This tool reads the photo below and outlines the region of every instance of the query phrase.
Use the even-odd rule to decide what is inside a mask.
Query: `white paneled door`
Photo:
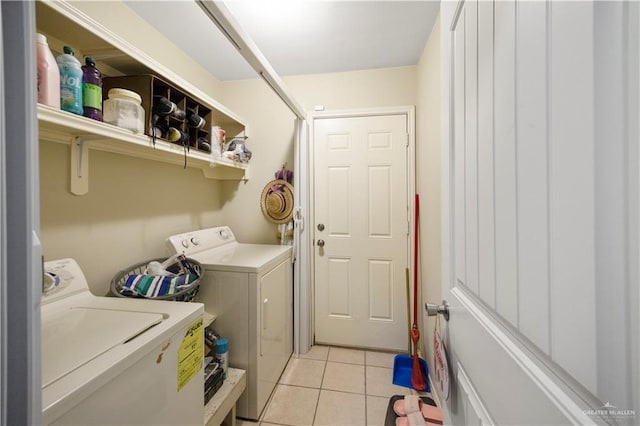
[[[407,348],[405,270],[408,265],[408,247],[409,229],[408,214],[409,134],[408,114],[315,118],[313,134],[314,153],[315,311],[315,339],[318,343],[398,350]]]
[[[449,96],[444,103],[445,119],[443,193],[443,293],[450,304],[450,319],[443,331],[450,358],[452,391],[445,405],[449,424],[551,425],[580,424],[640,425],[639,213],[639,36],[640,6],[637,2],[469,1],[442,4],[445,91]]]

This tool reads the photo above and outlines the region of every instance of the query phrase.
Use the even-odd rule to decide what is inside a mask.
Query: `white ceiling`
[[[439,11],[439,0],[405,1],[330,1],[308,0],[236,0],[224,2],[244,30],[248,33],[279,75],[283,76],[415,65],[418,61]],[[196,3],[190,0],[174,1],[140,1],[126,0],[125,3],[220,80],[224,81],[257,77],[255,73],[210,20],[205,15]]]

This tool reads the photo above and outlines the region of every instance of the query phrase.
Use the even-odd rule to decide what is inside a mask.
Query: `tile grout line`
[[[315,422],[315,418],[319,402],[320,388],[322,386],[322,382],[324,378],[324,373],[326,369],[327,360],[309,358],[293,357],[290,359],[304,359],[322,362],[324,363],[322,377],[320,383],[320,387],[317,388],[313,387],[303,386],[290,384],[286,383],[282,383],[282,375],[280,378],[277,385],[279,386],[298,387],[306,389],[318,390],[318,395],[314,412],[314,415],[312,419],[311,426]],[[268,400],[267,406],[263,415],[259,423],[263,422],[265,417],[273,398],[273,393]],[[273,423],[276,424],[281,424],[279,423]]]
[[[264,421],[274,397],[278,387],[283,386],[295,387],[299,387],[309,389],[316,389],[311,387],[311,388],[304,386],[298,386],[282,383],[282,379],[284,374],[284,370],[276,384],[276,390],[273,391],[269,397],[262,414],[258,420],[258,425],[261,426]],[[287,369],[292,361],[293,360],[302,359],[299,357],[292,356],[287,363],[285,370]],[[285,426],[289,426],[281,423],[272,422],[274,423],[268,422],[270,424],[280,425]]]
[[[326,371],[328,360],[329,353],[330,349],[327,352],[327,360],[325,360],[325,364],[323,369],[322,378],[320,382],[320,387],[318,390],[318,394],[317,398],[316,405],[313,416],[311,425],[314,425],[315,423],[319,405],[319,401],[322,390],[322,386],[324,379]]]
[[[383,398],[387,397],[383,395],[371,394],[365,394],[360,392],[356,392],[344,390],[328,388],[316,388],[312,387],[295,385],[287,384],[278,384],[282,386],[292,387],[296,387],[304,389],[317,390],[323,390],[332,392],[336,392],[343,393],[351,395],[362,395]]]

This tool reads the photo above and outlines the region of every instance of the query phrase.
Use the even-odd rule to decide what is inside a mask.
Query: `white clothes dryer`
[[[77,263],[72,258],[45,262],[44,290],[41,305],[43,423],[49,425],[202,425],[204,417],[203,336],[202,324],[203,306],[198,303],[173,302],[93,296],[89,291],[86,279]]]
[[[230,227],[222,226],[170,236],[167,240],[167,248],[171,254],[183,253],[201,263],[205,271],[196,300],[205,304],[205,311],[216,316],[213,327],[221,336],[229,339],[229,366],[246,370],[247,378],[246,390],[238,401],[237,416],[245,418],[258,420],[293,351],[293,267],[290,246],[238,243]]]

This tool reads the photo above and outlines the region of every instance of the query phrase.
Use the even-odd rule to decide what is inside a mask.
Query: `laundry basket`
[[[204,269],[198,261],[187,257],[182,263],[191,270],[188,274],[180,273],[184,272],[180,262],[176,261],[165,269],[175,274],[180,274],[176,281],[183,281],[185,285],[175,286],[174,291],[168,293],[163,291],[170,285],[171,278],[147,274],[147,268],[150,262],[154,261],[162,263],[168,258],[161,258],[157,259],[151,259],[131,266],[117,273],[111,280],[111,291],[114,295],[119,297],[140,298],[157,300],[180,301],[189,302],[193,300],[198,292],[201,279],[204,273]],[[146,280],[156,291],[151,289],[143,295],[135,285],[136,281],[142,279]]]

